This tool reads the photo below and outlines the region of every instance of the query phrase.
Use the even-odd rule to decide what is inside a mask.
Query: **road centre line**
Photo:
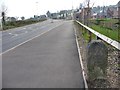
[[[63,22],[62,24],[60,24],[44,32],[34,37],[23,42],[7,50],[2,53],[0,53],[0,56],[16,48],[32,40],[36,38],[41,36],[42,35],[43,35],[48,32],[64,24]]]

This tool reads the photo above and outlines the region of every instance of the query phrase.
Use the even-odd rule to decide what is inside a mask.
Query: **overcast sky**
[[[19,16],[17,17],[25,16],[26,18],[31,17],[33,17],[33,15],[38,14],[38,15],[45,14],[47,14],[45,13],[49,10],[51,12],[56,12],[61,10],[72,9],[72,5],[74,9],[79,7],[80,3],[82,3],[86,0],[0,0],[0,5],[2,4],[6,5],[7,9],[7,16]],[[91,0],[91,4],[95,3],[94,6],[99,6],[97,5],[101,6],[105,5],[105,6],[109,5],[113,5],[118,4],[116,3],[120,0]]]

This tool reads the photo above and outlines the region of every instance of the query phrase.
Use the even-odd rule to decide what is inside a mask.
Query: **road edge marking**
[[[44,34],[60,26],[64,24],[63,22],[62,24],[60,24],[44,32],[36,36],[25,41],[11,48],[7,50],[2,53],[0,53],[0,56],[16,48],[32,40],[38,37],[39,37]]]
[[[73,27],[74,31],[76,40],[78,55],[79,53],[80,66],[81,64],[83,78],[86,90],[87,89],[88,89],[87,81],[86,81],[84,68],[81,55],[80,49],[77,37],[76,29],[74,28]]]

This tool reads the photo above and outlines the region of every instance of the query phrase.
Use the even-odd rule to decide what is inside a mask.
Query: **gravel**
[[[81,29],[78,25],[78,24],[75,23],[75,25],[74,23],[76,31],[79,44],[81,52],[82,59],[86,75],[86,77],[89,89],[90,88],[120,88],[120,50],[118,50],[110,45],[109,46],[106,42],[105,44],[107,45],[108,49],[108,62],[107,71],[107,75],[105,79],[96,79],[92,82],[91,83],[88,79],[87,72],[88,72],[87,70],[86,55],[86,51],[87,43],[82,36]]]

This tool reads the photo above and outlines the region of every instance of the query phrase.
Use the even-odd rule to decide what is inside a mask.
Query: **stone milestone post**
[[[104,79],[106,75],[107,63],[108,54],[108,50],[104,43],[100,40],[93,40],[95,41],[91,41],[88,45],[87,50],[87,63],[88,73],[88,77],[90,81],[97,79]]]

